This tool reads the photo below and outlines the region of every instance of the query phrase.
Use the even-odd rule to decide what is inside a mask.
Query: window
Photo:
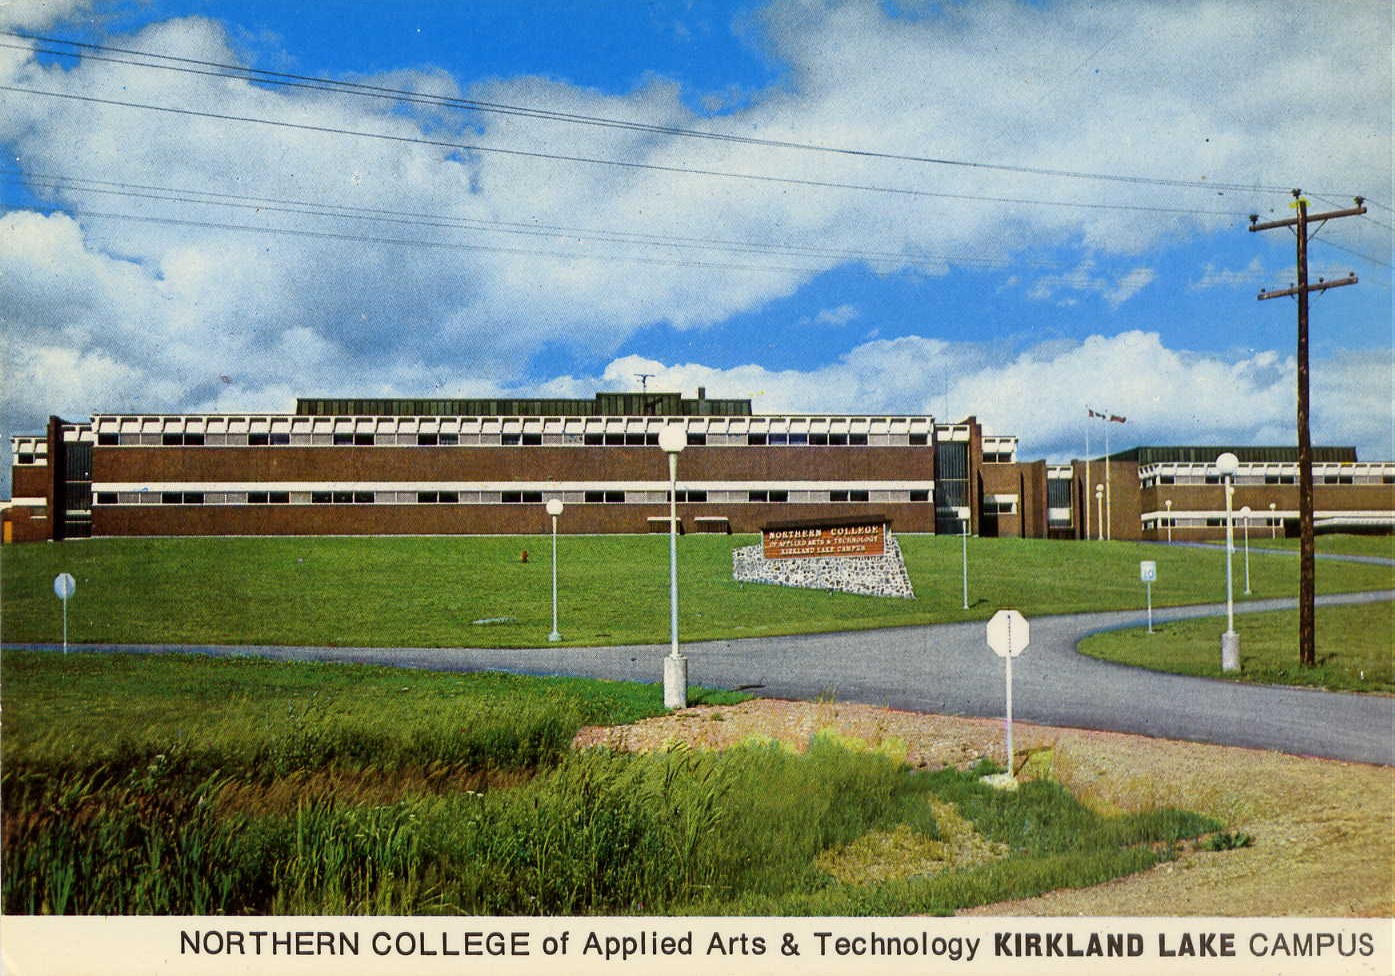
[[[827,446],[829,442],[829,436],[826,434],[815,433],[809,435],[809,444],[813,446]]]
[[[1158,478],[1158,484],[1163,485],[1171,485],[1176,483],[1176,477],[1173,475],[1160,475]]]
[[[437,495],[439,503],[446,504],[458,504],[459,500],[459,492],[441,492]]]
[[[180,504],[182,501],[182,493],[174,492],[165,492],[161,494],[161,504]]]
[[[747,496],[747,502],[767,502],[770,494],[766,491],[748,491]]]
[[[866,446],[868,443],[868,435],[860,433],[848,434],[848,444],[852,446]]]
[[[1337,475],[1325,475],[1323,478],[1323,484],[1353,484],[1353,476],[1349,474],[1339,474]]]
[[[332,493],[332,499],[334,504],[348,504],[354,502],[353,493],[346,491],[337,491]]]
[[[690,446],[704,446],[707,442],[706,434],[702,433],[687,433],[687,444]]]
[[[23,453],[18,455],[17,459],[17,463],[21,465],[32,465],[35,461],[35,455],[31,453]]]
[[[589,503],[624,503],[626,494],[622,491],[587,491],[584,495],[584,500]]]
[[[375,497],[374,492],[370,491],[353,492],[353,502],[356,504],[373,504]]]
[[[914,446],[924,446],[928,445],[928,434],[916,434],[914,433],[909,435],[908,440],[909,445]]]
[[[909,501],[914,502],[929,502],[929,490],[911,490],[909,493]]]
[[[329,492],[316,491],[311,493],[311,502],[315,504],[327,504],[332,502],[332,494]]]
[[[99,492],[96,496],[96,500],[99,505],[113,505],[118,503],[117,494],[113,492]]]
[[[986,464],[1001,464],[1012,463],[1012,452],[985,452],[983,456],[983,462]]]
[[[182,494],[182,503],[192,505],[202,505],[204,502],[204,494],[199,492],[187,492]]]
[[[351,446],[354,442],[354,435],[350,433],[334,433],[332,440],[333,445],[338,446]]]
[[[203,446],[205,442],[203,433],[190,433],[186,434],[176,433],[166,433],[161,435],[161,446]]]
[[[794,433],[788,435],[788,443],[793,446],[801,446],[809,444],[809,438],[807,434],[792,434]]]
[[[525,446],[537,446],[541,445],[543,441],[541,433],[526,433],[522,435],[522,444]]]
[[[436,492],[417,492],[417,502],[420,504],[432,504],[439,502],[439,494]]]
[[[353,444],[356,446],[373,446],[375,443],[375,438],[373,434],[369,433],[356,433],[353,438]]]
[[[422,433],[417,435],[417,442],[418,446],[436,446],[438,443],[438,435],[433,433]]]
[[[599,446],[604,444],[604,435],[600,433],[584,433],[583,443],[587,446]]]
[[[269,436],[270,445],[275,446],[285,446],[291,444],[291,435],[288,433],[277,433],[273,432]]]
[[[708,499],[708,493],[704,490],[679,490],[676,496],[676,500],[680,503],[705,503]]]
[[[769,491],[769,501],[774,502],[785,503],[789,500],[787,491]]]
[[[501,435],[501,445],[506,446],[519,446],[522,442],[522,436],[519,434],[506,433]]]
[[[762,446],[768,444],[768,438],[766,434],[756,433],[748,434],[748,445]]]
[[[849,435],[843,434],[830,434],[828,437],[828,442],[830,446],[846,446],[849,442]]]
[[[1222,476],[1218,473],[1207,473],[1204,478],[1204,483],[1210,485],[1222,484]]]
[[[1296,483],[1296,475],[1274,474],[1265,474],[1264,483],[1268,485],[1291,485]]]
[[[290,500],[289,492],[269,492],[268,502],[272,504],[288,504]]]
[[[111,433],[98,433],[97,442],[99,446],[116,446],[119,442],[119,438],[117,434]]]
[[[248,504],[266,504],[269,500],[269,493],[265,492],[248,492],[247,499]]]

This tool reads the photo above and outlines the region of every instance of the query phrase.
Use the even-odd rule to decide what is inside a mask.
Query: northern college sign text
[[[884,517],[874,516],[869,518],[813,520],[799,523],[788,522],[774,523],[762,529],[763,556],[767,559],[787,559],[794,558],[879,556],[885,554],[888,523]]]

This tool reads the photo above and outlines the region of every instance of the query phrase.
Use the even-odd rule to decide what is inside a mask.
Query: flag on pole
[[[1126,418],[1122,416],[1114,415],[1110,415],[1107,419],[1111,422],[1126,423]]]

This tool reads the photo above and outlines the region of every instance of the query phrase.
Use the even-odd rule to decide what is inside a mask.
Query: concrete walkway
[[[1125,611],[1041,617],[1031,621],[1031,644],[1014,665],[1014,715],[1023,721],[1248,747],[1395,766],[1395,698],[1177,676],[1099,661],[1076,653],[1075,644],[1089,633],[1146,624],[1143,611]],[[692,684],[721,688],[747,688],[769,697],[804,699],[827,693],[839,700],[950,715],[1001,716],[1004,708],[1003,664],[986,646],[983,621],[869,631],[684,643]],[[184,653],[384,664],[444,671],[496,670],[658,682],[667,645],[583,648],[545,647],[535,649],[248,647],[164,645],[81,645],[83,652]],[[1225,614],[1223,604],[1156,609],[1156,622]],[[1319,597],[1321,606],[1393,600],[1395,590]],[[1236,606],[1238,614],[1295,607],[1295,600],[1254,600]],[[57,649],[56,645],[5,645],[20,648]]]

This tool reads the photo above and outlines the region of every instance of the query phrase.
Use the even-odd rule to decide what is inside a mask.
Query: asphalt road
[[[1091,659],[1076,653],[1075,644],[1090,632],[1146,624],[1143,611],[1044,616],[1031,621],[1031,644],[1014,663],[1014,718],[1023,721],[1248,747],[1395,766],[1395,698],[1168,675]],[[1004,664],[987,648],[983,621],[882,630],[718,641],[684,644],[691,684],[722,688],[748,688],[766,696],[799,699],[830,693],[838,700],[941,714],[996,717],[1004,714]],[[487,649],[128,645],[81,645],[84,651],[247,655],[289,660],[325,660],[381,664],[447,671],[501,670],[657,682],[668,645],[585,648]],[[1155,610],[1156,622],[1225,613],[1223,604]],[[1392,600],[1395,591],[1319,597],[1319,605]],[[1255,600],[1237,607],[1237,614],[1295,607],[1294,600]]]

